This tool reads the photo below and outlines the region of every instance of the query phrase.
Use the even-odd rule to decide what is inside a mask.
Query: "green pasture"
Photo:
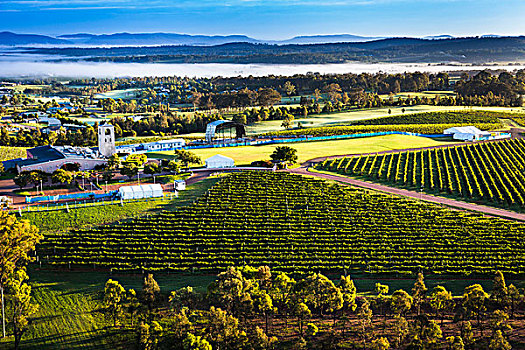
[[[299,163],[318,157],[361,153],[374,152],[399,149],[425,147],[443,144],[445,141],[437,141],[429,138],[403,135],[386,135],[382,136],[339,140],[333,141],[302,142],[285,144],[296,149]],[[197,149],[191,151],[201,157],[202,161],[216,154],[220,154],[234,159],[237,166],[248,165],[253,161],[270,159],[270,156],[278,145],[264,145],[260,146],[229,147],[221,148]],[[147,157],[154,158],[168,158],[174,154],[173,150],[168,152],[149,153]]]
[[[33,212],[23,213],[22,218],[27,220],[38,227],[45,237],[45,232],[56,231],[67,231],[71,229],[83,228],[105,224],[110,224],[118,221],[155,213],[164,210],[173,210],[178,207],[187,205],[203,194],[209,188],[219,180],[216,178],[210,178],[187,186],[186,190],[179,192],[179,197],[173,200],[140,201],[136,202],[126,203],[122,206],[119,204],[111,204],[88,207],[84,207],[74,208],[70,205],[70,213],[64,209],[51,211]]]

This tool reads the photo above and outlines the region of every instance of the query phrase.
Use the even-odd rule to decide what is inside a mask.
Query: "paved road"
[[[459,201],[447,198],[434,196],[407,190],[382,185],[348,178],[341,176],[325,174],[314,172],[310,172],[307,167],[303,166],[299,168],[288,170],[292,173],[304,175],[311,175],[329,180],[333,180],[355,186],[407,197],[443,205],[457,209],[480,212],[489,216],[493,216],[520,221],[525,221],[525,214],[521,214],[516,212]]]

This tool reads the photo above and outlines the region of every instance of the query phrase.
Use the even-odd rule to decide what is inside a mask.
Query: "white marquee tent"
[[[444,130],[444,135],[452,135],[453,139],[467,141],[472,141],[487,138],[491,136],[491,133],[480,130],[474,126],[465,126],[463,127],[454,127]]]
[[[137,199],[159,197],[163,197],[163,192],[161,184],[148,184],[146,185],[124,186],[119,188],[118,192],[120,197],[125,200],[130,199]]]
[[[205,160],[206,166],[206,168],[226,168],[233,167],[235,166],[234,161],[233,159],[219,154],[217,154]]]

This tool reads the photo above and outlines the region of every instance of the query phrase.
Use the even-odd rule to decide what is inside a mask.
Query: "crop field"
[[[450,147],[437,149],[353,157],[334,160],[328,160],[319,164],[318,168],[363,177],[370,180],[385,182],[408,188],[423,189],[429,192],[445,194],[471,200],[481,201],[498,206],[510,207],[521,211],[525,205],[525,142],[519,139]]]
[[[233,265],[267,265],[274,269],[299,272],[303,271],[393,273],[413,273],[420,270],[427,272],[453,274],[489,273],[498,269],[508,274],[525,273],[525,225],[450,210],[401,198],[367,192],[314,179],[285,173],[268,173],[244,172],[225,177],[194,204],[178,210],[133,220],[124,223],[68,233],[48,233],[36,252],[46,266],[111,268],[115,271],[167,270],[174,272],[215,272]]]
[[[299,163],[318,157],[333,155],[339,155],[399,149],[414,147],[423,147],[443,144],[443,141],[439,141],[424,137],[401,135],[388,135],[354,139],[347,139],[331,141],[301,142],[287,144],[297,150],[298,160]],[[232,158],[237,166],[244,165],[249,165],[251,162],[261,160],[268,160],[277,146],[275,145],[265,145],[261,146],[253,146],[198,149],[190,150],[204,160],[216,154],[220,154]],[[153,158],[169,158],[173,157],[174,151],[166,152],[148,153],[148,157]]]
[[[500,123],[499,118],[509,118],[523,115],[516,113],[507,113],[487,111],[470,111],[448,111],[430,112],[410,114],[406,114],[399,116],[391,116],[358,121],[351,124],[356,125],[385,125],[408,124],[452,124],[456,123],[461,124],[476,124],[483,123],[496,124]]]
[[[0,149],[0,161],[2,161],[20,158],[25,158],[26,156],[26,148],[22,147],[15,147],[1,146]]]

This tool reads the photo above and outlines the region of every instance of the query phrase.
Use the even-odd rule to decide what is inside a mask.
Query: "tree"
[[[107,167],[110,169],[117,169],[120,165],[121,164],[121,160],[118,154],[114,154],[110,156],[107,161]]]
[[[450,336],[452,337],[447,337],[447,341],[449,345],[449,349],[452,350],[464,350],[465,348],[463,341],[461,337],[462,336]]]
[[[498,270],[495,274],[493,282],[493,286],[490,298],[495,302],[497,307],[501,308],[505,308],[509,306],[508,290],[503,273]]]
[[[294,92],[295,94],[296,89],[295,87],[290,81],[286,81],[283,87],[283,89],[288,96],[291,96]]]
[[[376,304],[379,304],[380,313],[385,316],[384,317],[384,328],[386,328],[386,312],[385,307],[388,303],[388,299],[387,295],[389,291],[389,287],[388,285],[384,285],[380,283],[376,283],[375,286],[375,291],[377,295],[376,302]]]
[[[160,166],[156,163],[152,162],[145,165],[144,169],[144,173],[147,174],[152,175],[157,174],[161,172],[161,170]]]
[[[126,176],[130,179],[138,175],[139,170],[138,166],[134,163],[125,163],[120,170],[120,174]]]
[[[504,335],[508,335],[512,330],[512,328],[509,324],[509,315],[505,312],[502,310],[495,310],[492,314],[490,318],[490,326],[493,332],[500,330]]]
[[[343,310],[349,310],[354,311],[357,306],[355,302],[357,293],[355,285],[349,274],[348,276],[341,276],[338,286],[342,294],[343,300]]]
[[[426,315],[420,315],[415,318],[411,326],[411,345],[413,348],[426,349],[432,348],[442,336],[442,332],[438,324],[434,321],[427,318]]]
[[[306,334],[308,337],[312,337],[316,335],[317,334],[319,329],[318,328],[314,323],[308,323],[307,326],[306,330]]]
[[[254,296],[254,306],[256,310],[264,316],[265,320],[265,332],[268,333],[268,315],[276,311],[273,305],[272,297],[263,290],[259,290]]]
[[[0,211],[0,289],[2,309],[2,327],[3,335],[5,338],[5,315],[4,288],[17,269],[26,262],[31,260],[28,253],[34,250],[36,245],[42,238],[36,227],[25,220],[18,221],[16,218],[5,211]]]
[[[183,342],[183,349],[186,350],[212,350],[212,347],[208,341],[200,336],[196,336],[189,332]]]
[[[475,342],[475,339],[473,333],[472,326],[470,322],[471,321],[465,321],[461,323],[461,338],[465,345],[469,346]]]
[[[197,295],[191,286],[187,286],[179,289],[176,291],[172,291],[169,298],[169,302],[171,306],[174,310],[180,311],[184,308],[190,308],[193,306],[195,299]]]
[[[219,308],[212,307],[210,309],[206,326],[206,333],[215,349],[226,349],[237,348],[236,345],[245,341],[245,334],[239,330],[239,323],[238,319]]]
[[[59,183],[70,184],[73,180],[73,175],[69,172],[65,170],[61,169],[58,169],[52,173],[52,182],[55,183]]]
[[[143,296],[144,300],[148,307],[150,314],[154,303],[156,300],[157,296],[160,291],[160,288],[158,284],[155,280],[152,274],[148,273],[144,279],[143,284]]]
[[[180,162],[175,161],[171,160],[173,161],[169,161],[169,162],[166,168],[167,168],[167,170],[176,174],[178,174],[180,171],[181,166]]]
[[[334,103],[340,100],[341,98],[341,94],[342,90],[338,83],[333,83],[326,86],[325,87],[325,91],[327,94],[331,102]]]
[[[481,314],[486,310],[485,302],[489,295],[483,290],[482,286],[478,284],[474,284],[465,288],[462,302],[469,315],[472,315],[476,317],[478,326],[479,328],[481,325]]]
[[[512,349],[512,347],[509,343],[504,337],[501,331],[497,330],[492,337],[491,341],[490,342],[489,349],[494,350],[508,350]]]
[[[408,323],[404,317],[397,315],[396,314],[393,330],[396,337],[395,339],[396,341],[396,346],[398,346],[402,344],[409,333],[409,328]]]
[[[266,106],[271,106],[277,103],[281,103],[281,95],[275,90],[271,88],[262,88],[257,91],[257,101],[259,105]]]
[[[298,321],[300,336],[303,337],[303,325],[304,319],[311,317],[311,312],[307,305],[303,303],[299,303],[295,306],[294,311],[294,315],[298,316]]]
[[[335,285],[332,280],[321,274],[312,274],[299,282],[296,286],[297,293],[304,302],[313,310],[317,310],[321,316],[326,312],[334,312],[342,308],[343,304],[343,296],[340,290]]]
[[[141,305],[137,297],[136,292],[134,289],[129,289],[126,293],[125,299],[125,303],[124,305],[128,312],[130,316],[131,325],[133,328],[134,322],[134,318],[136,313],[139,309]]]
[[[511,308],[511,317],[513,317],[516,309],[520,302],[523,298],[523,294],[524,294],[522,289],[518,289],[514,284],[510,284],[508,288],[508,292],[509,300]]]
[[[188,167],[189,164],[201,164],[202,162],[201,158],[199,157],[195,154],[189,151],[185,150],[176,150],[175,152],[175,156],[177,156],[177,160],[181,162],[184,166],[184,167]]]
[[[29,318],[37,312],[38,308],[38,304],[32,303],[31,296],[31,287],[26,282],[28,277],[24,268],[20,268],[14,272],[8,282],[7,286],[9,290],[8,297],[12,312],[12,323],[14,339],[14,348],[17,350],[23,335],[28,328],[29,322]]]
[[[395,314],[399,316],[403,316],[412,308],[412,304],[413,300],[411,296],[404,290],[397,290],[392,294],[391,301],[391,306],[392,310]]]
[[[413,303],[417,310],[417,315],[420,315],[421,307],[421,305],[425,298],[427,289],[424,282],[424,278],[423,273],[419,272],[416,281],[413,288],[412,289],[412,293]]]
[[[292,300],[293,288],[296,283],[294,279],[290,278],[286,273],[279,273],[275,278],[271,286],[270,294],[274,303],[281,312],[284,313],[285,323],[287,323],[287,317],[290,311]]]
[[[291,147],[287,146],[277,146],[274,151],[270,156],[271,159],[275,161],[281,161],[293,163],[297,163],[296,162],[298,158],[297,154],[297,150]]]
[[[366,348],[366,341],[370,328],[372,324],[372,312],[370,308],[370,302],[365,297],[362,304],[358,309],[357,315],[359,327],[358,331],[362,338],[363,344],[363,348]]]
[[[125,294],[125,289],[116,281],[109,279],[105,285],[104,296],[103,300],[105,307],[107,315],[112,318],[114,327],[116,327],[118,320],[122,313],[122,300]]]
[[[29,175],[28,173],[23,172],[15,176],[13,180],[16,185],[21,189],[27,186],[28,185]]]
[[[387,338],[383,337],[373,340],[371,345],[372,350],[386,350],[390,349],[390,344]]]
[[[452,302],[452,296],[451,292],[447,291],[443,286],[436,286],[432,291],[429,297],[430,301],[430,305],[436,313],[436,317],[439,317],[441,314],[441,324],[443,324],[443,315],[444,311],[448,309]]]

